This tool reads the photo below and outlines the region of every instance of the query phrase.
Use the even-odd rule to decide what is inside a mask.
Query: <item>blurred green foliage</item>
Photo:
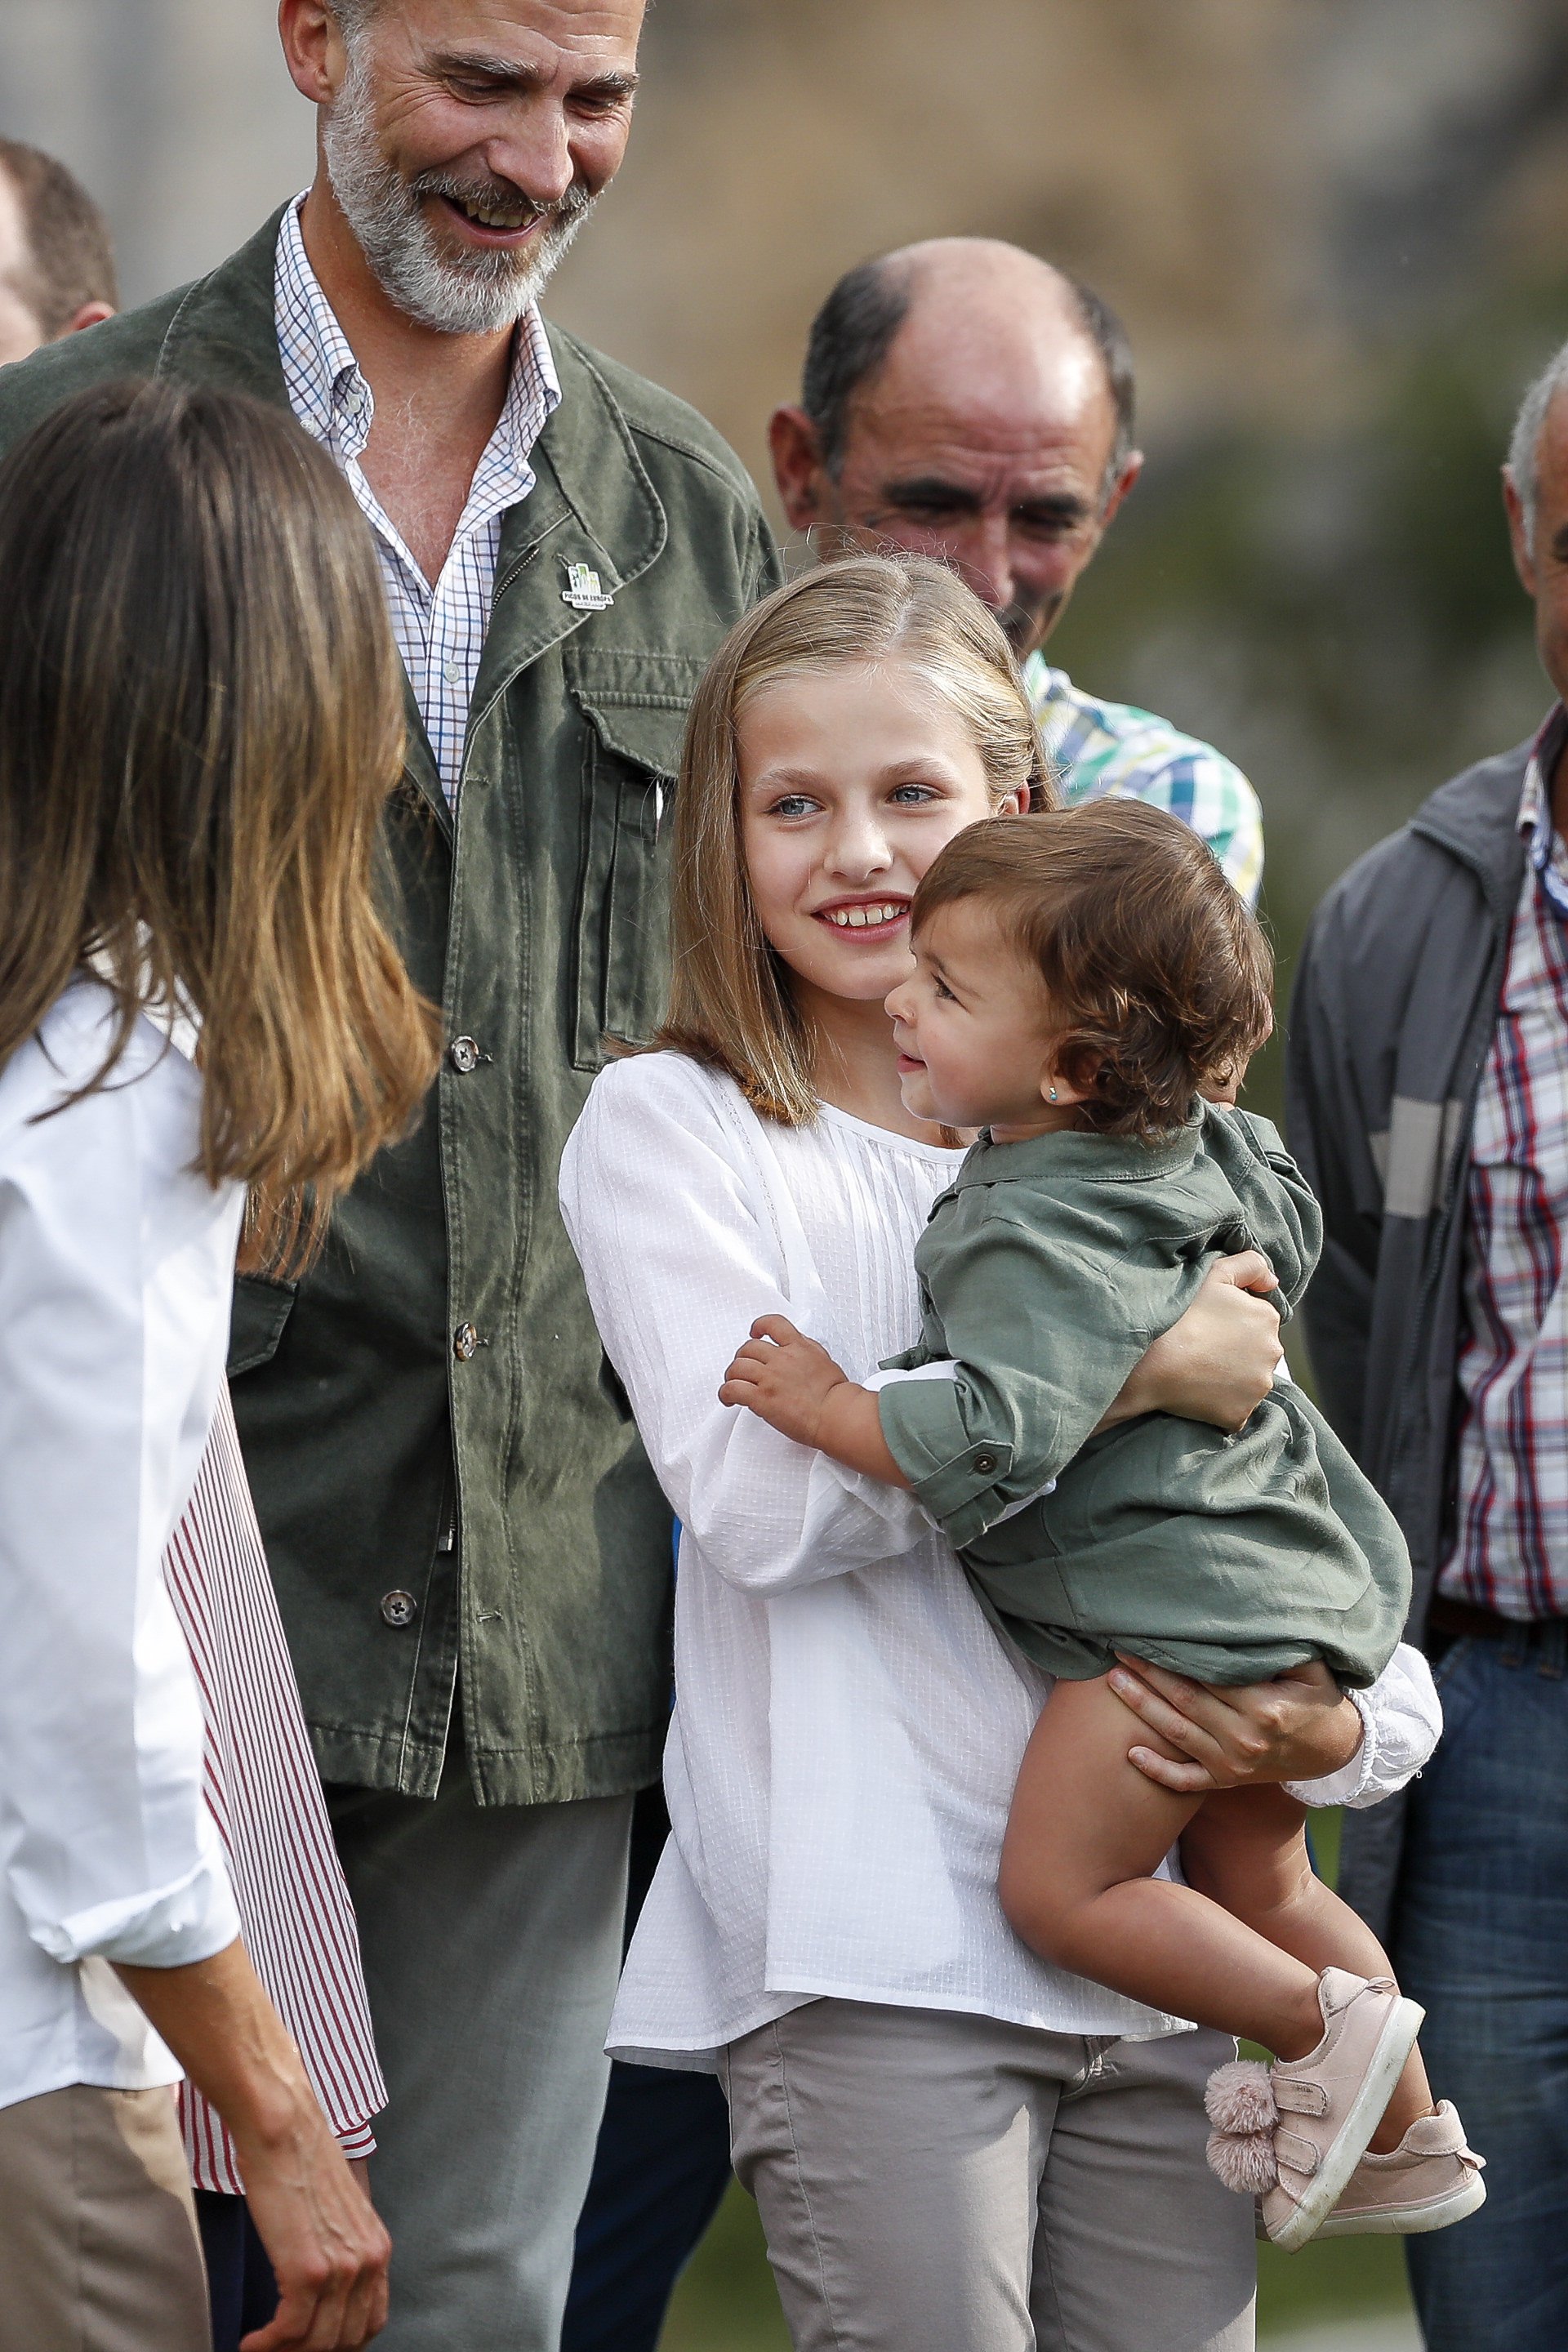
[[[1357,855],[1404,822],[1431,790],[1472,761],[1519,740],[1536,726],[1550,697],[1534,656],[1530,609],[1512,571],[1498,475],[1521,389],[1568,331],[1568,278],[1500,292],[1493,301],[1364,355],[1349,416],[1316,432],[1219,440],[1154,460],[1110,531],[1051,646],[1051,656],[1090,690],[1152,708],[1236,759],[1252,778],[1264,804],[1268,846],[1264,908],[1279,952],[1281,1012],[1300,940],[1318,897]],[[1274,1116],[1280,1103],[1279,1043],[1259,1057],[1248,1100]]]

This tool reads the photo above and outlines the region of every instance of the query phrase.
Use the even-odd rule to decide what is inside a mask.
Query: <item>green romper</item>
[[[1183,1316],[1215,1256],[1254,1246],[1271,1261],[1287,1311],[1298,1302],[1321,1251],[1321,1218],[1315,1199],[1268,1122],[1206,1104],[1184,1129],[1153,1145],[1076,1130],[1005,1145],[981,1140],[934,1207],[915,1255],[924,1316],[921,1345],[889,1361],[889,1370],[952,1361],[954,1377],[892,1382],[878,1396],[883,1434],[918,1498],[950,1538],[992,1619],[1031,1659],[1055,1675],[1085,1679],[1107,1672],[1119,1650],[1212,1685],[1247,1685],[1321,1658],[1345,1687],[1371,1684],[1399,1640],[1411,1593],[1408,1553],[1392,1515],[1299,1387],[1279,1382],[1237,1435],[1158,1412],[1092,1434],[1147,1347]]]

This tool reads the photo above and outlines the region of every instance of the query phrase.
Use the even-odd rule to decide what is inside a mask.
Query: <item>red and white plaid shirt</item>
[[[1492,1044],[1478,1097],[1468,1182],[1463,1332],[1457,1370],[1463,1402],[1458,1444],[1457,1533],[1438,1584],[1444,1594],[1519,1621],[1568,1615],[1568,851],[1552,826],[1550,786],[1568,740],[1568,715],[1560,706],[1542,730],[1527,770],[1518,822],[1529,846],[1525,877],[1514,919]]]

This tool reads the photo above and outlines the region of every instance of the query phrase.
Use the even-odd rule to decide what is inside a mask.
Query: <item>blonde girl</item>
[[[1048,793],[1026,700],[1000,629],[942,567],[858,557],[804,577],[758,607],[721,647],[694,701],[676,803],[674,991],[661,1050],[615,1064],[598,1079],[563,1162],[561,1196],[607,1349],[683,1532],[677,1597],[677,1705],[665,1762],[672,1833],[633,1943],[612,2030],[617,2055],[718,2070],[728,2093],[736,2169],[758,2199],[792,2335],[801,2352],[851,2343],[877,2352],[1007,2352],[1069,2341],[1146,2352],[1152,2309],[1163,2352],[1251,2342],[1251,2218],[1206,2169],[1203,2084],[1226,2046],[1039,1962],[1010,1932],[995,1888],[1012,1785],[1049,1684],[1002,1648],[942,1538],[906,1495],[858,1476],[716,1400],[738,1332],[785,1314],[860,1379],[919,1333],[912,1246],[962,1153],[903,1108],[885,996],[910,970],[909,906],[924,869],[956,832]],[[1312,1673],[1261,1692],[1204,1693],[1170,1676],[1121,1677],[1131,1753],[1175,1786],[1335,1771],[1323,1800],[1382,1792],[1421,1761],[1431,1736],[1398,1673],[1359,1711]],[[1235,1426],[1264,1393],[1279,1349],[1273,1312],[1239,1286],[1268,1281],[1262,1261],[1244,1258],[1137,1370],[1114,1414],[1163,1408]]]
[[[6,2346],[95,2340],[106,2309],[126,2352],[195,2352],[212,2339],[170,2084],[184,2068],[225,2118],[281,2294],[278,2314],[247,2352],[363,2344],[385,2318],[387,2242],[253,1972],[202,1798],[200,1701],[159,1565],[203,1454],[222,1376],[237,1243],[248,1266],[290,1266],[307,1256],[333,1199],[415,1113],[435,1068],[430,1021],[395,950],[374,887],[378,825],[402,758],[400,682],[369,537],[332,466],[282,415],[220,393],[130,383],[96,388],[58,409],[0,467],[0,2263]]]

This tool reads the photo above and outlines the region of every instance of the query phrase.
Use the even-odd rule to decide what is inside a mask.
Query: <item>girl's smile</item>
[[[860,942],[881,941],[907,927],[910,901],[908,897],[884,895],[877,898],[839,899],[815,909],[817,919],[837,930],[853,932]]]

